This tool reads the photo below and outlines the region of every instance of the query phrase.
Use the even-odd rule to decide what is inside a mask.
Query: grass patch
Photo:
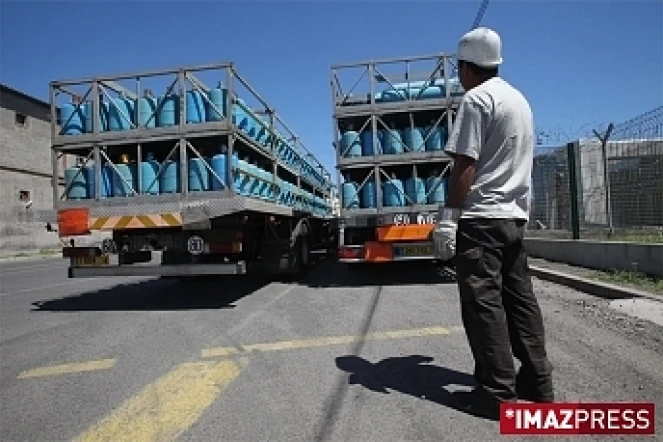
[[[8,254],[0,256],[0,258],[4,259],[19,258],[26,258],[45,257],[56,256],[61,255],[62,249],[57,249],[43,248],[38,250],[24,251],[13,253]]]
[[[48,256],[57,255],[61,253],[62,251],[62,249],[41,249],[38,254],[44,256]]]
[[[642,243],[663,244],[663,234],[652,233],[650,234],[636,234],[638,233],[626,234],[628,233],[609,235],[608,233],[594,237],[581,238],[584,239],[602,241],[633,242],[631,243]]]
[[[616,270],[607,272],[601,271],[596,271],[589,275],[593,279],[614,284],[628,286],[645,291],[658,294],[663,296],[663,278],[649,276],[639,272],[620,270]]]

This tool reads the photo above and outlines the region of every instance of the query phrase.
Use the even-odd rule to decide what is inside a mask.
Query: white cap
[[[501,40],[498,34],[494,31],[485,27],[481,27],[473,30],[462,36],[458,44],[457,59],[473,63],[479,66],[488,68],[497,66],[502,63],[501,52]]]

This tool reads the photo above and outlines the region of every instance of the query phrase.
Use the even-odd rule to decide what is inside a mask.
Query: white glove
[[[434,255],[438,260],[447,261],[454,257],[456,249],[456,239],[457,223],[460,213],[457,209],[452,209],[444,207],[440,207],[438,211],[437,220],[432,235]]]

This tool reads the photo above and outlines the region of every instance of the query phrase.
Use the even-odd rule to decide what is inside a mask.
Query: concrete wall
[[[52,184],[52,169],[50,144],[51,130],[47,105],[38,101],[3,88],[0,98],[0,254],[7,254],[18,251],[28,251],[58,247],[61,243],[56,233],[46,232],[45,222],[40,220],[44,213],[54,212]],[[58,175],[63,178],[65,167],[75,164],[75,157],[68,155],[60,158]],[[59,195],[64,191],[63,180],[59,187]]]
[[[660,162],[663,158],[663,139],[646,139],[608,142],[606,152],[608,156],[611,185],[612,215],[613,225],[626,227],[648,225],[659,225],[663,221],[660,204],[663,185],[663,166]],[[580,180],[579,187],[582,218],[584,224],[607,225],[606,192],[603,157],[600,143],[596,140],[580,140]]]
[[[653,275],[663,276],[663,244],[648,244],[621,242],[613,242],[574,240],[562,240],[527,238],[525,241],[529,256],[600,270],[635,270]]]

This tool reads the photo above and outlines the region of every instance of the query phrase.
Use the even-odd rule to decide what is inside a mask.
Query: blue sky
[[[459,37],[469,29],[481,1],[444,2],[440,1],[382,2],[279,1],[263,2],[98,2],[10,2],[2,0],[0,12],[0,81],[41,99],[47,99],[49,80],[230,60],[235,62],[239,71],[277,111],[325,166],[333,172],[330,72],[331,64],[369,59],[454,51]],[[553,140],[579,136],[583,131],[612,122],[619,123],[663,104],[663,4],[660,0],[611,2],[607,1],[491,1],[481,24],[497,29],[503,39],[503,77],[524,92],[532,104],[539,129],[552,133]]]

